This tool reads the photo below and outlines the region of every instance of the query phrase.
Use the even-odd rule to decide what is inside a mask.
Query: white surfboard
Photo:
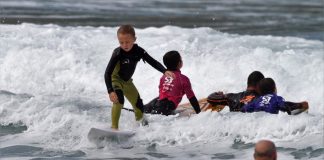
[[[90,142],[96,143],[96,144],[103,141],[114,141],[119,142],[128,140],[130,138],[135,135],[135,132],[133,131],[122,131],[118,130],[106,129],[105,130],[96,128],[91,128],[88,134],[88,138]]]
[[[308,109],[296,109],[291,111],[291,115],[297,115],[303,113],[303,112],[308,113]]]

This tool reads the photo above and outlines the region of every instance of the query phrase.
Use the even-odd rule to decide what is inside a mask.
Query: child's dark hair
[[[166,53],[163,57],[163,62],[165,66],[166,66],[168,70],[174,71],[178,69],[178,67],[177,69],[179,63],[181,62],[181,58],[180,54],[176,51],[170,51]]]
[[[276,87],[275,81],[271,78],[265,78],[261,80],[258,85],[258,89],[260,93],[260,95],[271,94],[275,93]]]
[[[259,71],[253,71],[248,77],[247,84],[249,88],[251,86],[256,87],[259,82],[263,79],[264,79],[264,75]]]
[[[135,30],[133,26],[129,25],[121,25],[118,30],[117,33],[118,34],[131,34],[134,38],[135,36]]]

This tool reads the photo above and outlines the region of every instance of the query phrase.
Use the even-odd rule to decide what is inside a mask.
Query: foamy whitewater
[[[184,65],[181,72],[190,78],[194,92],[198,98],[204,98],[214,91],[237,92],[246,89],[246,80],[249,73],[255,70],[263,72],[266,77],[272,77],[277,83],[278,94],[290,101],[298,102],[308,100],[310,107],[308,113],[292,116],[282,113],[275,115],[264,113],[230,113],[227,108],[220,113],[206,112],[188,117],[147,115],[149,126],[139,127],[134,121],[134,113],[123,110],[120,121],[120,130],[136,130],[136,135],[126,143],[104,143],[101,149],[88,141],[87,136],[90,127],[110,128],[110,111],[112,103],[108,100],[104,77],[104,72],[114,48],[118,47],[116,36],[117,28],[105,27],[63,27],[51,25],[20,24],[22,25],[0,25],[0,159],[48,159],[52,158],[65,159],[115,158],[120,159],[134,158],[143,159],[252,159],[254,143],[261,139],[269,139],[275,142],[278,148],[279,159],[323,159],[324,152],[323,125],[323,76],[324,46],[322,41],[290,37],[258,36],[227,34],[208,28],[187,29],[170,26],[159,28],[136,29],[137,35],[137,43],[153,57],[161,62],[163,54],[170,50],[177,50],[182,54]],[[145,104],[158,95],[158,84],[161,74],[149,65],[140,61],[133,78]],[[184,96],[182,103],[189,101]],[[130,104],[126,103],[125,107],[131,108]]]

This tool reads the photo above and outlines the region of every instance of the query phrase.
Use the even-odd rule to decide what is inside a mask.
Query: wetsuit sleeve
[[[153,67],[162,73],[164,73],[166,70],[166,68],[159,62],[153,58],[144,50],[143,56],[143,60],[147,62]]]
[[[286,106],[286,102],[285,99],[279,96],[278,97],[278,103],[277,101],[279,108],[279,110],[285,112],[287,112],[290,116],[291,112],[290,113],[291,109],[288,107],[290,106]],[[292,103],[291,101],[290,103]]]
[[[279,110],[284,112],[288,112],[287,108],[285,106],[285,102],[284,98],[283,98],[279,96],[278,97],[278,102]]]
[[[189,78],[185,76],[184,76],[179,80],[182,81],[181,83],[183,86],[184,91],[188,99],[190,99],[195,96],[194,92],[193,92]]]
[[[197,114],[201,112],[200,106],[198,101],[196,97],[194,95],[193,97],[189,99],[190,103],[193,107],[195,111]]]
[[[184,91],[186,95],[194,109],[197,114],[200,113],[201,109],[200,111],[200,106],[198,101],[196,97],[195,96],[194,92],[193,92],[189,78],[188,78],[185,76],[182,77],[184,78],[179,79],[183,81],[182,83],[184,88]]]
[[[117,49],[115,49],[109,62],[106,68],[104,76],[107,89],[108,93],[110,93],[114,91],[112,85],[112,81],[111,77],[114,69],[118,61],[119,50]]]

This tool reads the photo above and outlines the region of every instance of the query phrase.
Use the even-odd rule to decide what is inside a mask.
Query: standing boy
[[[154,99],[146,105],[145,105],[144,109],[145,113],[168,115],[173,114],[173,112],[177,107],[185,93],[194,109],[197,114],[200,112],[199,104],[191,87],[190,83],[189,78],[182,74],[180,70],[182,68],[183,64],[180,54],[176,51],[170,51],[163,56],[163,61],[168,70],[173,72],[175,74],[175,78],[165,76],[165,75],[160,78],[159,93],[159,97]]]
[[[162,64],[161,64],[150,56],[146,51],[135,43],[136,39],[135,32],[134,28],[130,25],[123,25],[119,27],[117,32],[117,36],[120,46],[114,50],[105,72],[105,81],[107,89],[109,94],[109,98],[113,103],[111,114],[112,122],[111,129],[118,129],[119,120],[122,108],[124,104],[124,95],[128,100],[131,104],[134,110],[136,121],[142,120],[143,116],[143,104],[139,94],[131,78],[135,71],[137,63],[142,59],[147,62],[153,67],[167,76],[173,76],[173,73],[165,69]]]

